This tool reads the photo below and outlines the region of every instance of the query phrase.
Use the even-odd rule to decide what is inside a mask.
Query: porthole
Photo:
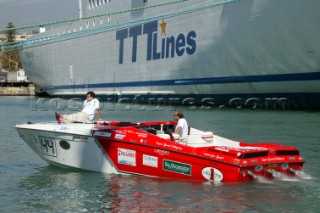
[[[65,141],[66,140],[61,140],[59,143],[61,147],[62,148],[66,150],[70,149],[70,145],[69,142]]]

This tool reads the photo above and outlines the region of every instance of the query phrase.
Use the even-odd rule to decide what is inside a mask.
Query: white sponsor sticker
[[[223,175],[220,170],[217,169],[212,167],[207,167],[203,169],[202,170],[202,176],[208,180],[211,181],[217,182],[221,182],[223,179]]]
[[[126,135],[120,134],[116,134],[115,137],[117,139],[123,139],[125,136]]]
[[[158,157],[156,157],[148,155],[143,154],[143,165],[154,167],[158,167]]]
[[[118,162],[119,164],[123,164],[132,166],[136,166],[136,151],[127,149],[119,148],[118,149]]]
[[[111,137],[112,133],[108,132],[95,132],[94,135],[97,136]]]

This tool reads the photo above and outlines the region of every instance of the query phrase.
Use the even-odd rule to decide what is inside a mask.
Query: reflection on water
[[[270,184],[256,182],[251,183],[216,184],[197,182],[170,180],[166,179],[145,177],[129,175],[112,175],[55,168],[50,165],[39,170],[27,177],[21,180],[19,187],[22,192],[15,200],[23,205],[22,211],[35,211],[47,212],[67,211],[82,212],[227,212],[245,212],[249,211],[254,212],[279,212],[286,211],[297,212],[304,209],[306,200],[305,196],[308,195],[308,182],[298,185],[294,182],[274,181]]]

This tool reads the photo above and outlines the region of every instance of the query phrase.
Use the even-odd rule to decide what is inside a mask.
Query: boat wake
[[[317,178],[313,178],[310,174],[308,174],[303,171],[297,171],[296,174],[297,177],[301,179],[308,180],[315,179]]]
[[[270,184],[273,183],[273,180],[267,178],[262,176],[256,176],[256,178],[257,182]]]
[[[282,181],[293,182],[297,182],[305,180],[311,180],[316,179],[311,176],[311,175],[306,173],[303,171],[295,171],[295,176],[289,176],[277,171],[273,170],[268,172],[272,173],[273,179],[269,179],[262,176],[255,176],[255,180],[258,182],[263,183],[272,183],[275,181]]]

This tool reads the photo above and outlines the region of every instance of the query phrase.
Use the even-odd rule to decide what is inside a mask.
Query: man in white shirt
[[[88,93],[87,91],[87,97],[83,104],[83,109],[79,112],[68,115],[62,115],[56,112],[55,115],[56,115],[56,119],[58,123],[70,123],[79,122],[83,123],[88,122],[92,122],[93,118],[94,118],[95,113],[99,119],[99,121],[102,121],[101,116],[99,109],[99,100],[95,98],[95,94],[93,91],[89,91]]]
[[[176,111],[174,114],[174,120],[178,121],[177,125],[176,126],[175,132],[173,133],[179,134],[181,140],[185,139],[187,137],[188,133],[188,125],[186,119],[184,117],[183,113],[180,111]]]

